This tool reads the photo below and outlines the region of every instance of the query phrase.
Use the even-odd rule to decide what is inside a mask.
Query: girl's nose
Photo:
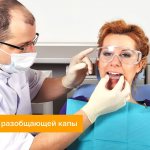
[[[118,55],[114,55],[110,62],[112,64],[110,65],[116,66],[120,66],[121,65],[121,61]]]

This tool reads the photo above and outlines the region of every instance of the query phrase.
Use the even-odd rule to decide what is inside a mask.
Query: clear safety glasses
[[[119,59],[121,63],[132,65],[134,64],[138,64],[140,61],[142,57],[142,53],[140,51],[136,50],[132,50],[128,48],[113,46],[109,46],[105,47],[100,47],[98,48],[99,54],[99,58],[102,62],[107,63],[111,62],[116,55]]]

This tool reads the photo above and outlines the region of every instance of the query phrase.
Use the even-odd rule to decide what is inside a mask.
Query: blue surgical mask
[[[30,68],[33,64],[35,60],[37,54],[36,52],[28,53],[21,53],[17,54],[13,53],[14,54],[9,54],[6,52],[0,49],[0,51],[2,51],[7,54],[11,56],[11,63],[7,65],[5,64],[0,64],[0,68],[4,71],[10,73],[18,72],[20,71],[24,71]]]

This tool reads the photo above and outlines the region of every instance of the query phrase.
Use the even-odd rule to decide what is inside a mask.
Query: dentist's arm
[[[61,78],[46,78],[43,84],[34,100],[34,102],[41,102],[41,100],[50,101],[48,100],[53,100],[57,98],[62,96],[67,93],[71,90],[78,85],[82,83],[87,73],[91,74],[93,67],[92,69],[92,64],[90,60],[87,56],[87,55],[93,51],[95,50],[91,48],[90,48],[81,52],[75,56],[73,57],[71,61],[67,72],[65,76]]]

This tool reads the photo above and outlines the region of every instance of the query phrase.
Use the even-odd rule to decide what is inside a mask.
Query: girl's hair
[[[149,41],[147,37],[144,32],[139,26],[131,24],[127,24],[124,20],[115,20],[117,21],[108,22],[104,24],[101,28],[99,32],[98,41],[97,43],[100,48],[103,44],[103,42],[106,36],[110,34],[115,34],[126,35],[133,39],[135,41],[136,45],[136,49],[140,51],[141,51],[142,55],[142,60],[146,61],[145,62],[145,65],[142,67],[145,68],[147,62],[147,58],[149,51]]]

